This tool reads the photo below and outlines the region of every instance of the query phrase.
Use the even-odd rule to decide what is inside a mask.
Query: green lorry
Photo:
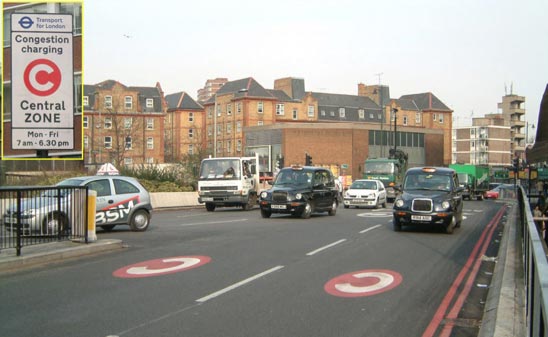
[[[393,202],[396,197],[396,191],[394,187],[401,184],[404,176],[407,170],[408,160],[408,156],[404,151],[390,149],[389,156],[388,158],[369,158],[365,160],[363,179],[376,179],[382,181],[385,187],[388,201]]]
[[[452,164],[448,167],[456,170],[458,177],[460,186],[464,187],[463,198],[470,200],[474,199],[479,200],[483,200],[484,193],[489,189],[489,166],[485,165],[461,164]]]

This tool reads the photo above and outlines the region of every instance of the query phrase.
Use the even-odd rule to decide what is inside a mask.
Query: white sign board
[[[61,149],[74,149],[74,119],[73,52],[72,15],[68,14],[11,13],[12,89],[12,149],[29,149],[38,150]]]

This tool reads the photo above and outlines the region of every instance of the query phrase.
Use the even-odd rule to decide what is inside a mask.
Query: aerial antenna
[[[504,85],[504,89],[505,95],[508,95],[507,90],[507,86],[505,82]]]
[[[513,82],[511,82],[510,91],[510,95],[513,95]]]

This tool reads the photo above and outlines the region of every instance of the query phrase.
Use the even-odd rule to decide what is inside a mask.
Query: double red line
[[[498,223],[502,217],[508,206],[504,205],[484,229],[480,237],[467,261],[448,291],[427,328],[421,337],[433,337],[445,318],[446,322],[439,334],[439,337],[449,337],[454,326],[454,322],[463,306],[464,302],[472,288],[473,283],[476,277],[482,261],[480,257],[485,254]],[[447,313],[450,305],[453,301],[467,274],[469,274],[462,290],[455,301],[449,312]]]

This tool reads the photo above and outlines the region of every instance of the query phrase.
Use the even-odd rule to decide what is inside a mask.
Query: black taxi
[[[330,215],[335,215],[338,205],[338,191],[335,184],[334,177],[330,170],[324,168],[307,166],[293,166],[281,169],[277,175],[270,189],[260,193],[260,198],[259,202],[262,218],[268,218],[274,213],[289,214],[307,219],[315,212],[326,212]]]
[[[433,224],[442,226],[446,233],[452,233],[454,228],[460,226],[463,218],[463,187],[460,187],[457,174],[455,170],[443,167],[418,167],[407,170],[402,186],[399,187],[401,193],[396,199],[393,206],[393,227],[395,231],[400,231],[403,225],[410,225]]]

